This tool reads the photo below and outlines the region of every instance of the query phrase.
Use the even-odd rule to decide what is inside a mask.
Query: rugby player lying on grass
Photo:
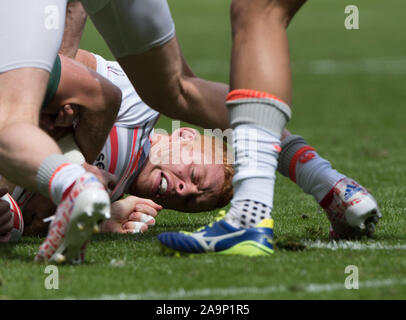
[[[112,201],[119,199],[124,193],[137,195],[155,200],[166,207],[189,212],[202,211],[225,206],[232,196],[231,186],[232,166],[213,163],[207,154],[204,162],[213,164],[198,164],[199,160],[189,164],[178,163],[174,164],[152,164],[151,159],[160,157],[165,160],[173,150],[193,153],[196,159],[203,155],[198,149],[201,145],[201,138],[196,130],[189,128],[181,128],[168,136],[156,134],[152,135],[153,127],[160,115],[142,102],[117,62],[109,62],[88,52],[80,51],[77,59],[93,69],[120,88],[122,92],[122,102],[116,121],[102,150],[96,158],[94,165],[110,173],[98,174],[99,179],[104,180],[106,184],[115,180],[116,185],[111,192]],[[60,78],[58,88],[52,100],[42,111],[41,123],[54,137],[61,136],[57,126],[72,126],[72,120],[85,106],[77,107],[82,104],[76,97],[75,104],[70,104],[72,90],[66,79],[71,77],[69,73],[72,63],[77,68],[77,63],[60,55]],[[38,194],[34,195],[18,187],[12,193],[24,213],[26,234],[38,233],[39,226],[42,225],[41,232],[46,231],[46,225],[42,224],[42,219],[53,214],[53,205]],[[142,207],[141,211],[134,211],[132,217],[137,220],[154,222],[144,214],[153,215],[162,207],[148,200],[130,197],[121,202],[113,205],[113,210],[129,203]],[[113,228],[111,221],[106,224],[110,231],[132,232],[146,229],[146,223],[129,223],[119,230]],[[85,164],[86,168],[97,174],[97,168]],[[60,144],[63,150],[67,140],[65,136]],[[53,73],[59,74],[57,65]],[[82,80],[77,78],[78,84]],[[87,145],[92,143],[88,140]]]
[[[112,207],[112,218],[103,225],[103,230],[123,233],[145,231],[155,221],[147,216],[155,217],[158,211],[163,207],[190,212],[205,211],[226,205],[232,194],[231,184],[232,166],[223,163],[206,165],[193,163],[157,164],[152,159],[171,157],[171,150],[192,151],[195,159],[213,156],[204,154],[198,132],[189,128],[181,128],[169,136],[152,134],[153,127],[159,115],[142,102],[120,67],[117,63],[106,61],[100,57],[80,50],[77,59],[107,78],[122,90],[123,98],[116,122],[102,151],[94,163],[100,169],[99,176],[104,172],[104,180],[107,184],[115,179],[110,175],[117,176],[118,182],[112,193],[112,201],[119,199],[124,192],[141,198],[131,197],[115,202]],[[368,192],[354,181],[332,169],[330,163],[318,155],[301,137],[292,135],[285,130],[282,143],[282,150],[279,163],[279,171],[293,180],[307,193],[313,195],[327,213],[332,225],[330,236],[334,238],[353,238],[365,233],[372,234],[373,230],[362,231],[351,227],[345,217],[344,212],[365,204],[377,207],[376,202]],[[13,194],[21,205],[24,213],[26,228],[25,234],[36,234],[47,231],[42,219],[53,214],[53,206],[38,195],[33,196],[18,188]],[[58,91],[53,101],[43,112],[52,115],[55,125],[69,125],[77,108],[69,105],[61,106],[58,102]],[[222,154],[227,158],[226,150],[221,149]],[[52,131],[54,126],[48,124],[48,129]],[[62,70],[66,58],[62,58]],[[46,115],[42,120],[48,120]]]

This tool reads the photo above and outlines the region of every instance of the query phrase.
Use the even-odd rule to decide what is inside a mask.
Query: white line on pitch
[[[311,61],[309,64],[301,65],[304,66],[304,70],[314,74],[359,74],[368,73],[366,74],[374,73],[397,74],[401,74],[406,72],[406,59],[404,58],[397,59],[389,58],[369,58],[367,59],[345,60],[332,60],[328,59],[322,60],[317,60]],[[296,71],[293,66],[293,71]]]
[[[363,243],[355,241],[335,241],[325,242],[319,240],[315,241],[303,241],[302,243],[308,248],[312,248],[334,250],[342,249],[347,250],[406,250],[406,245],[404,244],[389,245],[378,242],[373,242]]]
[[[402,74],[406,73],[406,57],[400,57],[396,58],[390,57],[377,57],[375,58],[338,60],[340,59],[321,59],[309,61],[294,61],[292,65],[292,72],[298,74],[313,74],[317,75],[340,74]],[[229,65],[227,61],[216,60],[212,59],[202,59],[193,62],[192,65],[198,72],[206,74],[213,73],[228,73]]]
[[[326,292],[341,290],[346,290],[343,283],[328,283],[324,284],[312,283],[310,284],[299,284],[294,286],[290,285],[282,285],[263,287],[262,288],[256,287],[224,288],[207,288],[188,290],[183,289],[173,290],[166,293],[155,291],[149,291],[142,293],[137,293],[133,294],[129,293],[124,293],[113,295],[104,295],[97,297],[90,298],[88,299],[103,300],[139,300],[188,299],[208,297],[230,297],[238,295],[245,295],[250,294],[263,295],[272,293],[293,292],[307,292],[311,293]],[[359,289],[368,288],[372,288],[389,287],[395,285],[406,285],[406,278],[402,279],[389,279],[370,281],[359,282]],[[76,299],[74,298],[66,298],[69,299]]]

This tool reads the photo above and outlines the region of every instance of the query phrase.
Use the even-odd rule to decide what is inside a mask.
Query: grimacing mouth
[[[166,195],[168,187],[168,180],[162,170],[161,172],[161,178],[160,182],[158,186],[158,188],[155,194],[155,198],[158,198],[164,196],[162,195]]]

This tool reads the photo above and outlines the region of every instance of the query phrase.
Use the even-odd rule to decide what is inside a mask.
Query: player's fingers
[[[147,205],[153,208],[158,211],[162,210],[162,206],[149,199],[139,198],[137,198],[137,205],[140,204],[140,205],[143,204]]]
[[[128,233],[142,233],[147,231],[148,229],[148,225],[142,222],[130,221],[127,222],[123,224],[123,229]]]
[[[150,215],[145,214],[140,212],[135,212],[129,215],[128,220],[132,221],[136,221],[145,223],[152,226],[155,225],[155,219]]]
[[[12,231],[13,227],[13,221],[11,220],[9,221],[8,222],[4,224],[0,224],[0,235],[4,236],[5,235],[6,235]]]
[[[162,210],[162,206],[149,199],[142,198],[134,196],[129,196],[124,199],[123,199],[128,206],[132,207],[132,210],[136,210],[136,206],[139,204],[142,204],[147,205],[153,208],[158,211]]]
[[[9,219],[11,215],[10,214],[10,204],[7,202],[3,200],[4,201],[0,201],[0,221],[5,221],[5,219]]]
[[[123,228],[126,232],[131,233],[140,233],[144,232],[148,230],[148,226],[145,223],[141,222],[131,221],[129,221],[123,224]]]
[[[12,216],[9,212],[5,212],[7,213],[0,216],[0,235],[2,235],[2,236],[7,234],[10,233],[13,227],[13,220]]]
[[[158,213],[156,209],[148,204],[137,204],[135,207],[135,211],[138,212],[144,213],[153,217],[156,217]]]

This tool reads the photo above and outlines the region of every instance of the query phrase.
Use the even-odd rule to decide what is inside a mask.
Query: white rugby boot
[[[79,177],[64,197],[58,207],[49,228],[47,237],[40,247],[34,261],[63,263],[65,262],[79,264],[83,262],[84,258],[84,250],[93,233],[99,231],[99,225],[106,219],[110,218],[110,198],[104,187],[93,174],[87,172]]]
[[[364,236],[371,237],[374,233],[377,224],[382,215],[375,199],[366,189],[351,178],[346,177],[337,182],[320,204],[326,212],[331,224],[329,235],[330,240],[349,239],[358,239]]]

